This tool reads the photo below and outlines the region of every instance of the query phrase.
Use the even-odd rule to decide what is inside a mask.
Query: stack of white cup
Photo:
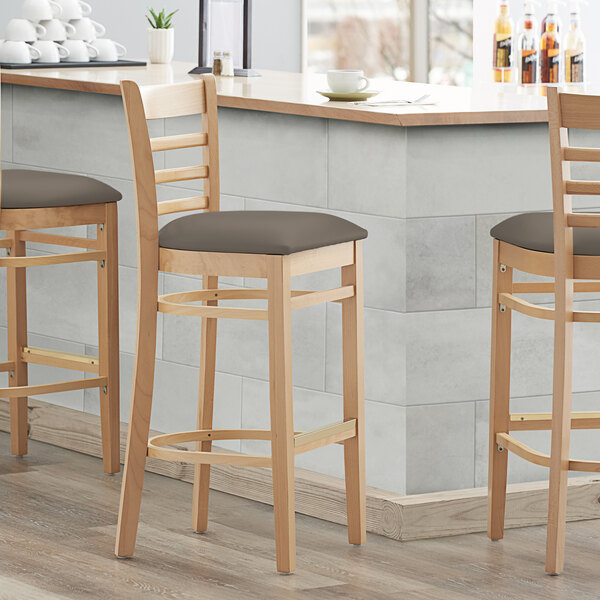
[[[27,64],[34,62],[53,64],[63,62],[85,63],[90,61],[117,62],[126,52],[126,48],[116,42],[102,37],[106,32],[105,27],[89,18],[92,11],[91,6],[82,0],[23,0],[22,9],[22,18],[11,19],[7,25],[5,39],[0,44],[0,63],[12,63]]]

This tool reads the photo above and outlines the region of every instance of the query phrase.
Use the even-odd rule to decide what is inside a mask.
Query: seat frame
[[[10,387],[0,388],[0,397],[9,398],[10,410],[11,454],[23,457],[28,451],[28,396],[95,388],[100,390],[103,468],[106,473],[117,473],[120,469],[119,353],[118,276],[118,220],[116,203],[99,204],[63,207],[0,210],[0,230],[6,231],[6,238],[0,240],[0,248],[6,249],[6,257],[0,257],[0,267],[7,268],[7,300],[8,360],[0,364],[0,372],[8,372]],[[30,347],[27,341],[27,313],[26,268],[92,261],[97,263],[99,356],[87,356]],[[30,363],[50,366],[90,373],[96,376],[54,383],[35,385],[28,385],[28,367]],[[35,229],[68,227],[79,225],[97,225],[97,238],[92,239],[43,233]],[[84,251],[36,256],[26,256],[26,242],[34,242],[63,247],[79,248]]]
[[[184,84],[140,88],[131,80],[121,84],[130,136],[135,177],[138,220],[138,315],[135,367],[128,439],[115,552],[118,557],[133,556],[139,517],[146,457],[194,464],[193,530],[204,533],[208,525],[208,503],[211,463],[272,468],[277,570],[284,574],[296,570],[294,490],[294,458],[298,454],[333,443],[344,444],[349,543],[360,544],[366,540],[366,498],[364,432],[364,339],[362,242],[349,242],[289,255],[246,254],[185,251],[159,248],[158,215],[191,210],[219,211],[219,175],[216,83],[212,74]],[[296,432],[293,425],[291,326],[291,311],[327,302],[339,302],[342,306],[343,349],[343,420],[310,432]],[[267,430],[215,430],[213,424],[217,321],[220,317],[268,321],[271,429]],[[158,312],[202,318],[197,430],[149,437],[155,361],[157,316]],[[203,132],[149,140],[147,120],[197,114],[203,117]],[[202,148],[205,165],[199,166],[154,170],[152,152],[192,147]],[[323,291],[291,290],[291,277],[333,268],[341,269],[341,286]],[[204,179],[203,196],[157,203],[156,184],[186,179]],[[159,271],[182,274],[202,275],[202,290],[157,296]],[[271,440],[271,456],[212,452],[213,440],[246,439]],[[230,276],[266,279],[266,289],[218,289],[218,277]],[[218,306],[220,300],[259,299],[268,301],[265,309]],[[177,444],[195,442],[195,450],[182,450]]]
[[[560,93],[554,88],[548,89],[554,216],[554,253],[532,251],[500,240],[494,239],[493,265],[492,324],[488,498],[488,536],[493,540],[500,540],[504,535],[508,450],[532,463],[550,468],[546,572],[558,575],[564,567],[568,471],[600,472],[600,461],[574,460],[569,458],[570,429],[600,429],[600,412],[571,412],[573,322],[600,323],[600,312],[574,310],[574,293],[600,292],[600,256],[573,255],[573,227],[600,227],[600,213],[573,213],[571,194],[600,194],[600,181],[571,181],[570,162],[600,162],[600,150],[593,148],[577,148],[569,146],[568,128],[600,130],[600,97]],[[552,413],[510,414],[511,315],[513,310],[532,317],[554,321],[554,383]],[[515,438],[512,431],[552,430],[551,455],[543,454]],[[555,297],[555,309],[536,305],[518,296],[518,294],[553,293]],[[513,282],[513,270],[554,278],[551,282]]]

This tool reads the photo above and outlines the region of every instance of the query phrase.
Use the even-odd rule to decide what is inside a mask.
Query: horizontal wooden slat
[[[567,215],[567,226],[572,227],[593,228],[600,227],[600,213],[573,213]]]
[[[569,180],[565,181],[565,193],[569,195],[600,195],[600,181]]]
[[[23,231],[20,236],[23,241],[40,243],[63,246],[91,249],[96,249],[100,248],[98,240],[43,233],[35,231]]]
[[[12,246],[13,242],[12,238],[2,238],[4,239],[0,239],[0,248],[9,248]]]
[[[7,372],[14,369],[15,365],[16,364],[12,361],[8,361],[4,362],[0,362],[0,372]]]
[[[206,133],[193,133],[191,134],[186,134],[153,138],[150,140],[152,152],[154,152],[205,146],[208,144],[208,137]]]
[[[550,430],[552,426],[552,413],[529,413],[525,414],[511,414],[509,427],[511,431],[535,431]],[[600,412],[573,412],[571,415],[571,429],[600,429]]]
[[[595,162],[600,162],[600,149],[595,148],[566,147],[562,149],[563,160],[568,161]]]
[[[596,130],[600,129],[600,97],[585,94],[572,94],[560,93],[561,121],[561,127],[577,129],[592,129]]]
[[[30,347],[24,347],[22,350],[22,360],[28,363],[32,363],[58,367],[93,373],[99,373],[99,357],[86,356]]]
[[[513,293],[554,293],[554,282],[513,282]],[[600,281],[576,281],[574,284],[574,291],[577,293],[581,293],[600,292]]]
[[[139,87],[143,99],[146,119],[150,120],[155,119],[169,118],[204,113],[206,110],[204,84],[202,80],[182,83]]]
[[[0,388],[0,398],[8,398],[32,396],[44,394],[93,388],[106,386],[108,381],[107,377],[92,378],[73,380],[48,384],[24,386],[18,386],[6,388]]]
[[[72,253],[68,253],[52,255],[21,257],[6,257],[0,258],[0,267],[34,267],[73,263],[104,260],[107,254],[103,251],[88,251],[90,252]]]
[[[356,436],[356,419],[352,419],[347,421],[333,424],[308,432],[301,433],[295,436],[294,440],[295,454],[299,454],[328,445],[336,443]]]
[[[537,318],[548,320],[554,320],[554,310],[549,308],[538,306],[528,302],[511,294],[505,293],[500,293],[498,299],[499,303],[505,305],[506,307],[526,315]]]
[[[350,285],[337,288],[321,291],[312,292],[292,297],[291,301],[291,306],[293,310],[311,306],[327,302],[339,301],[354,296],[354,286]]]
[[[156,184],[159,184],[206,178],[208,177],[208,166],[192,166],[190,167],[182,167],[158,170],[155,171],[155,180]]]
[[[223,318],[249,320],[268,320],[268,312],[264,309],[253,309],[228,307],[200,306],[168,302],[163,301],[159,299],[158,304],[158,308],[159,312],[184,316],[215,318]]]
[[[194,197],[191,197],[179,199],[164,201],[158,203],[158,215],[170,214],[178,212],[207,209],[209,205],[209,198],[205,196],[198,196]]]

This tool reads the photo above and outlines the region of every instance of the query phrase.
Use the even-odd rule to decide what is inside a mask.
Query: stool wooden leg
[[[503,539],[504,533],[508,450],[500,451],[496,443],[496,433],[508,433],[509,426],[511,337],[511,310],[507,308],[503,310],[498,301],[498,294],[503,292],[512,293],[513,268],[499,264],[499,242],[494,240],[492,319],[491,368],[490,405],[490,414],[488,494],[488,537],[493,540]]]
[[[275,256],[270,260],[268,283],[269,355],[271,427],[272,435],[271,444],[276,548],[277,556],[277,570],[282,573],[290,573],[295,570],[296,560],[294,486],[294,442],[292,374],[290,265],[287,257]]]
[[[197,425],[198,429],[212,429],[215,378],[217,327],[217,319],[202,318],[199,391]],[[210,477],[210,464],[196,465],[194,471],[193,506],[193,530],[199,533],[207,530]],[[203,289],[216,289],[218,285],[218,276],[203,276]],[[205,441],[197,444],[197,449],[208,453],[213,445],[210,441]],[[218,301],[208,301],[204,305],[213,306],[218,306]]]
[[[8,360],[14,362],[15,368],[9,376],[9,387],[24,386],[28,385],[28,374],[27,363],[21,360],[22,347],[27,346],[27,311],[26,288],[26,268],[19,268],[7,267],[7,314]],[[11,454],[18,456],[22,456],[28,453],[28,401],[27,397],[10,398]],[[11,248],[10,256],[26,256],[26,244],[20,237],[21,231],[13,231],[14,242]]]
[[[551,574],[558,574],[563,570],[566,527],[567,495],[571,420],[572,372],[573,330],[572,314],[573,306],[573,281],[563,279],[562,283],[556,280],[554,372],[552,422],[552,434],[550,468],[548,522],[546,560],[546,571]]]
[[[154,380],[157,322],[158,254],[158,245],[156,240],[143,240],[139,251],[140,261],[138,276],[138,316],[134,378],[125,464],[121,495],[115,552],[118,557],[128,557],[133,555],[138,525],[148,441]]]
[[[355,263],[342,268],[341,286],[354,285],[355,295],[342,301],[343,359],[344,420],[357,419],[357,437],[346,440],[344,446],[348,533],[348,539],[351,544],[363,544],[366,540],[366,484],[365,480],[364,371],[364,318],[362,242],[355,242]]]
[[[104,472],[109,473],[119,473],[120,466],[119,356],[119,303],[118,260],[118,219],[116,202],[105,205],[106,216],[104,225],[98,225],[98,238],[101,242],[101,246],[106,252],[106,261],[98,263],[98,316],[99,338],[99,375],[108,377],[108,384],[104,389],[100,389],[100,405]]]

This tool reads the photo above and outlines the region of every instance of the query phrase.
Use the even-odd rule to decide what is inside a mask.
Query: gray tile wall
[[[223,210],[322,210],[352,220],[370,231],[365,247],[367,447],[368,484],[392,491],[416,493],[485,485],[487,465],[487,406],[489,378],[491,255],[490,226],[516,212],[551,208],[546,126],[540,125],[398,128],[229,109],[220,110]],[[21,87],[2,87],[2,166],[55,169],[95,176],[119,189],[125,195],[119,209],[120,240],[122,419],[127,421],[132,380],[136,314],[136,259],[134,191],[121,100],[115,97]],[[340,419],[342,402],[340,309],[337,304],[300,310],[293,317],[295,415],[297,428],[309,428]],[[32,344],[94,354],[97,343],[95,273],[92,265],[69,265],[29,271],[29,318]],[[215,419],[216,427],[268,427],[268,389],[267,332],[264,322],[220,321]],[[195,427],[200,324],[192,318],[159,315],[153,427],[167,432]],[[552,335],[550,324],[515,316],[512,389],[517,410],[546,409],[551,391]],[[592,409],[600,395],[600,371],[595,367],[596,328],[583,325],[576,327],[575,402]],[[335,446],[299,456],[297,465],[338,476],[344,475],[341,447]],[[97,414],[97,391],[91,390],[50,400]],[[200,277],[161,275],[160,290],[167,292],[199,288]],[[174,134],[195,125],[194,118],[152,122],[152,135]],[[514,458],[511,462],[512,481],[543,479],[545,473]],[[297,287],[338,285],[339,274],[327,272],[297,278]],[[160,187],[159,198],[166,199],[196,194],[198,185],[184,183]],[[196,162],[192,150],[156,157],[157,165],[174,166]],[[582,456],[598,454],[591,435],[576,433],[573,450]],[[249,452],[266,452],[264,443],[233,441],[227,446]],[[256,287],[264,282],[225,277],[221,285]],[[37,367],[31,378],[60,378],[64,374]],[[6,315],[4,305],[0,310],[0,336],[5,336]],[[534,432],[530,438],[543,447],[548,437]],[[598,139],[581,134],[581,145]],[[37,245],[30,249],[41,254],[50,249]],[[0,273],[0,294],[6,289]],[[585,306],[597,306],[592,296]]]

